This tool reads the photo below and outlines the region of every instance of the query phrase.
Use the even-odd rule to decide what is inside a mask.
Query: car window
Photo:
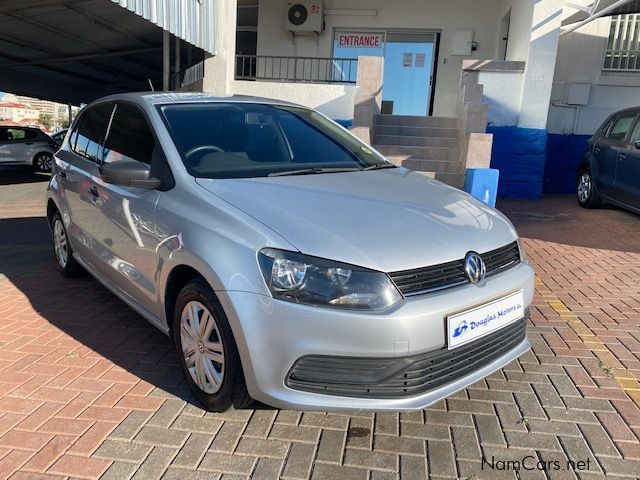
[[[93,106],[84,111],[74,132],[70,144],[71,149],[77,154],[97,163],[101,162],[102,154],[102,145],[111,116],[114,104],[112,103],[105,103]]]
[[[613,122],[606,137],[609,139],[620,141],[625,139],[635,119],[635,114],[625,114],[616,118]]]
[[[385,159],[340,127],[316,112],[305,108],[247,103],[220,103],[168,104],[159,108],[188,171],[196,177],[215,178],[247,178],[267,176],[271,174],[309,169],[332,168],[359,170],[368,166],[385,163]]]
[[[138,161],[150,165],[152,160],[153,153],[155,146],[155,139],[144,116],[136,107],[126,104],[118,103],[116,108],[105,144],[104,155],[104,163],[110,163],[126,159]]]
[[[636,122],[636,123],[631,134],[629,142],[630,145],[634,145],[636,142],[640,141],[640,120]]]
[[[36,132],[29,130],[18,128],[8,128],[6,131],[6,140],[31,140],[37,138]]]

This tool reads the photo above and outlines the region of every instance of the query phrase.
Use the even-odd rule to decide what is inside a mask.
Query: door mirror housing
[[[634,145],[636,149],[640,149],[640,140],[638,140],[634,142]]]
[[[115,162],[104,164],[99,167],[100,177],[107,183],[129,187],[134,187],[150,189],[155,189],[160,186],[161,180],[151,176],[151,169],[149,165],[140,162],[129,160],[123,160]]]

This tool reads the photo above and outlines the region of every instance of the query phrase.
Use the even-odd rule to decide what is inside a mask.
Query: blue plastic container
[[[498,169],[482,168],[476,169],[467,169],[465,180],[464,190],[471,195],[492,207],[495,206],[497,194],[499,173]]]

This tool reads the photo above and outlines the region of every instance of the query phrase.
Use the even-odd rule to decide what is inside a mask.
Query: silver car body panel
[[[493,276],[478,286],[470,284],[409,298],[382,312],[360,312],[300,305],[271,298],[258,264],[257,252],[265,247],[292,250],[387,272],[432,265],[463,258],[468,251],[485,252],[508,244],[518,239],[514,228],[504,216],[462,192],[404,169],[251,179],[197,180],[188,173],[156,108],[156,103],[218,101],[273,102],[249,98],[216,98],[203,95],[169,94],[127,94],[106,99],[134,101],[145,111],[175,177],[175,188],[162,192],[105,185],[94,167],[81,164],[67,148],[68,136],[56,158],[47,197],[60,210],[78,259],[103,284],[163,332],[170,333],[164,304],[168,280],[175,267],[187,266],[199,272],[213,288],[227,314],[238,348],[251,397],[278,407],[326,410],[331,409],[391,410],[421,408],[475,382],[514,359],[530,347],[527,340],[498,359],[449,384],[418,396],[388,399],[368,399],[332,396],[294,390],[285,386],[285,376],[297,358],[311,354],[381,357],[407,356],[445,348],[445,316],[523,290],[526,307],[533,301],[534,271],[527,262]],[[83,196],[85,189],[94,185],[101,191],[96,202]],[[83,178],[69,182],[70,172]]]
[[[49,139],[44,133],[32,128],[16,127],[7,126],[9,127],[0,127],[6,129],[14,128],[20,130],[27,130],[37,132],[37,138],[31,139],[5,140],[0,139],[0,164],[9,165],[32,165],[35,156],[39,153],[45,153],[55,154],[55,148],[53,144],[53,140]]]

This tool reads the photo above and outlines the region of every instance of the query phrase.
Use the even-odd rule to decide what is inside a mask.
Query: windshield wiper
[[[379,163],[381,164],[377,164],[366,167],[362,170],[366,171],[382,169],[393,168],[397,168],[396,166],[390,163]]]
[[[284,176],[305,175],[311,174],[334,173],[345,172],[362,171],[358,168],[305,168],[307,169],[292,170],[280,172],[274,172],[267,175],[270,177]]]

